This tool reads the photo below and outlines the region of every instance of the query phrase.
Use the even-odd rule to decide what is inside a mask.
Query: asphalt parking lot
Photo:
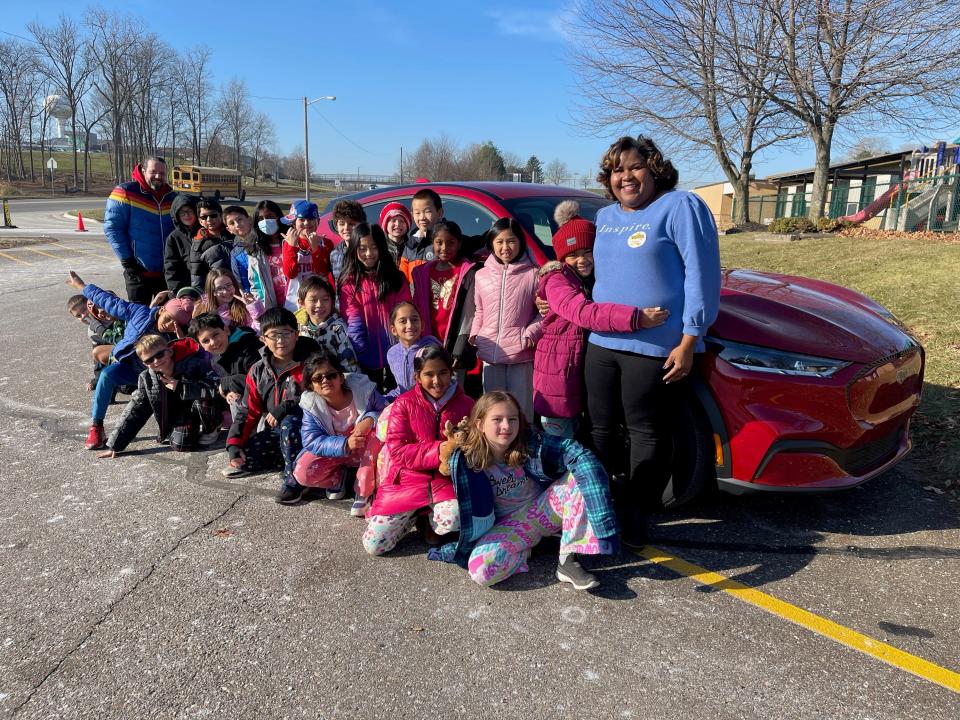
[[[478,587],[456,566],[426,561],[424,547],[411,536],[386,558],[368,558],[360,546],[362,522],[348,515],[349,502],[317,501],[288,508],[272,502],[277,478],[267,475],[226,482],[220,473],[226,457],[222,450],[178,456],[154,444],[149,424],[129,453],[108,462],[83,449],[89,406],[86,330],[65,311],[67,269],[76,269],[85,280],[122,291],[121,276],[102,237],[93,234],[0,251],[0,541],[0,715],[21,718],[216,718],[455,717],[914,718],[953,720],[960,715],[960,519],[957,506],[929,489],[908,462],[854,491],[824,496],[712,498],[662,519],[647,550],[590,565],[604,584],[594,593],[578,593],[554,580],[555,545],[544,546],[531,559],[531,571],[492,590]],[[115,405],[107,418],[108,431],[120,412]]]

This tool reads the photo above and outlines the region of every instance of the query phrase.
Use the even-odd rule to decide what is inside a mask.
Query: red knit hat
[[[596,228],[593,223],[579,216],[579,204],[575,201],[564,201],[557,206],[554,217],[559,226],[557,232],[553,235],[552,242],[558,261],[562,261],[567,255],[580,250],[593,248],[596,235]]]
[[[398,202],[390,202],[380,211],[379,224],[386,234],[386,228],[387,222],[393,217],[400,215],[406,220],[407,224],[408,230],[413,227],[413,218],[409,208]]]

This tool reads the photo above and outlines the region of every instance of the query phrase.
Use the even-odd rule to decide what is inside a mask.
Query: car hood
[[[914,341],[883,314],[885,309],[867,297],[843,287],[819,280],[740,269],[724,269],[720,305],[717,319],[710,331],[710,336],[793,352],[856,362],[871,362],[904,349]]]

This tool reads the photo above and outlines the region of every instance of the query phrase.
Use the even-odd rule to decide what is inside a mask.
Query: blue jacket
[[[92,284],[87,284],[83,290],[83,295],[89,300],[115,318],[125,321],[126,325],[122,337],[114,347],[112,354],[115,359],[119,361],[131,356],[135,359],[134,344],[140,337],[151,331],[156,332],[156,318],[160,311],[159,307],[151,308],[143,304],[127,301]]]
[[[106,203],[104,218],[104,231],[115,254],[125,266],[133,259],[148,271],[160,273],[164,272],[164,255],[165,239],[175,229],[170,211],[176,192],[167,185],[161,199],[157,199],[144,180],[139,164],[132,173],[133,180],[115,187]]]
[[[573,475],[583,496],[588,519],[599,540],[601,551],[605,554],[614,554],[619,546],[616,521],[609,489],[608,475],[597,457],[575,440],[542,433],[530,429],[527,443],[529,455],[524,467],[527,476],[538,481],[544,490],[569,472]],[[458,541],[429,551],[429,558],[453,562],[466,569],[471,552],[481,538],[495,523],[493,491],[485,473],[469,468],[459,447],[451,455],[449,464],[459,506],[460,522],[460,535]]]
[[[300,405],[303,410],[301,433],[303,449],[300,453],[309,452],[318,457],[347,457],[350,453],[347,444],[347,437],[335,433],[326,402],[316,392],[308,391],[301,396]],[[372,382],[363,373],[347,373],[346,382],[353,395],[353,401],[358,413],[357,423],[368,417],[375,421],[387,404]]]

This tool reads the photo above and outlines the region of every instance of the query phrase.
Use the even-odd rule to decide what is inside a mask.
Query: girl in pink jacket
[[[387,364],[387,350],[396,341],[390,332],[390,313],[399,302],[411,300],[410,289],[405,277],[398,269],[388,249],[383,231],[379,226],[361,223],[353,229],[343,269],[338,279],[340,311],[347,323],[347,333],[364,373],[384,392],[384,369]]]
[[[477,347],[478,355],[483,362],[482,376],[484,392],[499,390],[512,392],[526,417],[533,417],[532,393],[534,348],[541,333],[541,318],[536,307],[537,268],[528,258],[524,232],[518,222],[511,218],[501,218],[495,222],[486,235],[485,244],[490,253],[483,267],[476,273],[474,298],[476,308],[470,334],[470,342]]]
[[[548,303],[549,309],[542,322],[542,336],[535,351],[533,382],[533,402],[536,413],[540,415],[543,430],[550,434],[573,438],[583,406],[583,363],[587,331],[629,332],[662,324],[668,315],[668,311],[652,308],[643,309],[612,303],[594,303],[589,295],[593,277],[593,249],[596,233],[594,224],[579,216],[579,204],[574,201],[563,201],[555,209],[555,219],[559,227],[552,240],[558,261],[548,263],[540,269],[537,295]]]
[[[442,347],[433,345],[422,349],[413,362],[417,385],[402,395],[391,405],[386,440],[386,449],[390,458],[386,472],[379,480],[379,485],[368,513],[368,526],[362,538],[364,549],[371,555],[381,555],[390,551],[410,528],[420,511],[427,510],[425,517],[432,532],[441,535],[459,530],[459,509],[450,477],[440,474],[441,446],[447,442],[446,457],[453,451],[453,441],[445,439],[447,424],[455,426],[470,413],[474,403],[452,379],[452,359]],[[431,535],[424,524],[421,529],[427,536]]]

